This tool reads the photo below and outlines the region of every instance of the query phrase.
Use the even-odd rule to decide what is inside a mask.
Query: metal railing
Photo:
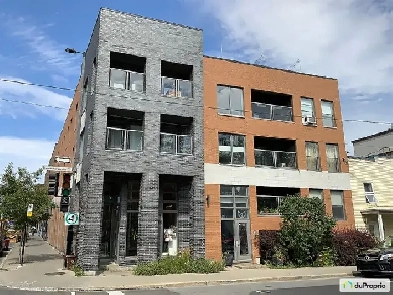
[[[166,154],[190,155],[192,155],[193,145],[192,136],[188,135],[179,135],[168,133],[163,133],[163,131],[160,135],[160,152]]]
[[[107,127],[106,144],[106,149],[125,150],[142,151],[143,147],[143,131],[137,130],[128,130],[119,128],[111,127]]]
[[[275,214],[275,215],[279,214],[278,209],[284,200],[288,196],[281,196],[261,195],[257,195],[257,215]]]
[[[256,102],[252,102],[252,115],[254,118],[271,120],[282,121],[292,122],[293,120],[292,107],[281,106],[275,105]]]
[[[255,161],[255,165],[258,166],[268,166],[282,168],[297,168],[296,153],[296,152],[273,151],[267,150],[255,149],[254,151]]]
[[[177,79],[165,77],[161,77],[161,94],[165,96],[171,97],[175,97],[192,98],[193,96],[192,82],[188,80]]]
[[[327,172],[336,173],[341,171],[340,166],[340,159],[338,158],[327,158],[328,170],[329,171]]]
[[[110,87],[120,89],[133,90],[131,91],[144,92],[145,90],[145,74],[121,69],[111,68],[110,71],[110,80],[109,78]]]
[[[306,156],[307,170],[312,171],[320,171],[320,158],[318,157]]]

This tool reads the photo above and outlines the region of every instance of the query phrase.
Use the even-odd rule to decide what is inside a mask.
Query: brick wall
[[[281,218],[277,216],[258,216],[256,205],[256,181],[262,185],[284,187],[291,183],[295,187],[299,187],[302,195],[307,195],[310,187],[323,189],[327,212],[331,213],[330,189],[343,189],[346,214],[346,220],[337,222],[339,227],[353,226],[354,222],[352,201],[347,164],[341,162],[341,173],[329,173],[329,180],[327,172],[326,143],[337,143],[339,147],[339,158],[346,158],[343,128],[337,80],[250,65],[213,58],[205,57],[204,62],[205,134],[205,181],[205,194],[210,196],[210,206],[205,207],[206,256],[216,259],[221,257],[221,240],[220,195],[219,190],[220,184],[228,184],[249,185],[251,239],[253,259],[259,257],[258,238],[253,233],[263,229],[279,229]],[[296,146],[298,169],[293,171],[267,168],[264,172],[260,172],[262,168],[255,168],[254,172],[246,172],[246,168],[217,165],[222,173],[208,172],[210,168],[219,163],[218,132],[225,132],[246,135],[246,167],[254,167],[254,136],[275,137],[296,140]],[[284,122],[253,119],[251,111],[251,89],[257,89],[281,93],[287,93],[292,95],[292,102],[294,122]],[[216,90],[217,84],[239,87],[244,88],[244,100],[245,116],[241,117],[222,116],[217,114],[217,97]],[[309,173],[306,169],[306,154],[305,141],[314,141],[319,143],[319,148],[322,172]],[[301,96],[313,98],[317,120],[317,126],[313,127],[303,126],[301,115]],[[323,98],[334,102],[334,115],[337,120],[335,128],[323,128],[321,102]],[[288,179],[292,174],[299,183],[294,183],[293,179]],[[315,182],[322,187],[311,186]],[[321,181],[315,181],[315,177],[319,177]]]

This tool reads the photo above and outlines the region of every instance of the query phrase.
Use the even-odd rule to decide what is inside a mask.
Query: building
[[[357,157],[380,156],[384,156],[388,157],[393,155],[393,129],[392,127],[387,130],[374,134],[357,139],[352,141],[354,149],[354,156]]]
[[[209,201],[205,214],[206,240],[206,256],[218,259],[222,252],[234,252],[235,261],[259,261],[258,232],[263,229],[279,229],[281,219],[277,214],[277,209],[281,201],[288,195],[300,194],[323,198],[329,213],[336,217],[339,226],[354,226],[354,221],[347,161],[345,146],[337,80],[322,77],[263,67],[215,58],[206,57],[204,61],[205,139],[205,193]]]
[[[76,129],[78,125],[79,115],[80,87],[80,83],[78,83],[77,87],[61,132],[58,141],[55,145],[50,159],[48,165],[56,167],[72,167],[74,162],[74,158],[76,143]],[[51,245],[64,254],[66,250],[67,228],[64,223],[64,214],[60,210],[60,196],[53,196],[54,203],[56,204],[56,208],[52,210],[52,215],[46,227],[47,231],[48,241]],[[70,163],[60,163],[55,160],[58,157],[70,158]],[[47,184],[49,175],[57,172],[48,171],[45,176],[46,182]],[[59,173],[59,183],[62,183],[63,173]]]
[[[393,169],[393,159],[385,157],[373,157],[368,159],[352,158],[349,159],[349,166],[351,178],[351,182],[355,222],[356,227],[360,229],[366,229],[381,241],[386,241],[390,246],[390,242],[393,238],[393,198],[392,194],[393,188],[393,184],[391,180],[391,172]]]
[[[99,13],[85,56],[83,79],[82,104],[80,110],[80,125],[77,130],[77,152],[75,156],[75,181],[71,210],[80,212],[80,226],[75,231],[78,262],[87,271],[97,271],[100,264],[113,261],[121,265],[152,260],[177,250],[189,248],[194,256],[204,256],[204,199],[203,88],[203,34],[201,30],[102,8]]]
[[[258,261],[258,247],[255,243],[260,229],[277,229],[281,221],[276,208],[287,195],[300,194],[323,198],[329,212],[335,216],[340,226],[354,226],[354,221],[337,80],[203,56],[203,34],[201,30],[102,8],[100,12],[84,57],[78,125],[75,130],[74,181],[70,211],[80,213],[80,225],[73,228],[75,248],[79,264],[87,271],[96,272],[103,263],[115,262],[121,265],[154,260],[163,255],[171,255],[188,248],[194,256],[221,259],[223,252],[233,252],[235,261]]]

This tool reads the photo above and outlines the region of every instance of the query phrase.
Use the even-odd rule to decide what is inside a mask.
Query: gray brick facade
[[[201,30],[191,28],[106,9],[101,9],[85,57],[84,77],[87,77],[91,88],[89,92],[86,110],[86,123],[82,166],[81,181],[74,191],[72,208],[79,208],[81,216],[80,225],[76,232],[76,246],[79,264],[86,270],[95,271],[99,266],[104,174],[107,171],[142,175],[140,192],[137,258],[139,262],[155,260],[160,254],[159,205],[160,175],[170,175],[187,176],[191,181],[179,184],[178,226],[179,249],[189,248],[196,257],[204,256],[205,251],[204,232],[204,177],[203,86],[203,35]],[[143,152],[105,150],[108,108],[142,111],[144,115],[144,139]],[[146,93],[139,93],[128,90],[109,88],[110,51],[146,57]],[[160,154],[160,114],[174,115],[193,118],[193,156],[168,155]],[[193,98],[174,98],[161,96],[161,60],[175,63],[192,65]],[[123,196],[120,202],[120,222],[118,244],[118,262],[122,264],[125,252],[126,218],[126,203]]]

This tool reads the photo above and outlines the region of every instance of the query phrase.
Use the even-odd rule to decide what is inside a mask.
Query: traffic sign
[[[32,211],[28,211],[27,213],[27,217],[32,217],[33,213]]]
[[[74,213],[66,212],[65,215],[64,219],[65,223],[66,226],[75,225],[79,225],[79,213]]]
[[[33,204],[29,204],[27,210],[27,212],[32,212],[33,211],[33,207],[34,205]]]

